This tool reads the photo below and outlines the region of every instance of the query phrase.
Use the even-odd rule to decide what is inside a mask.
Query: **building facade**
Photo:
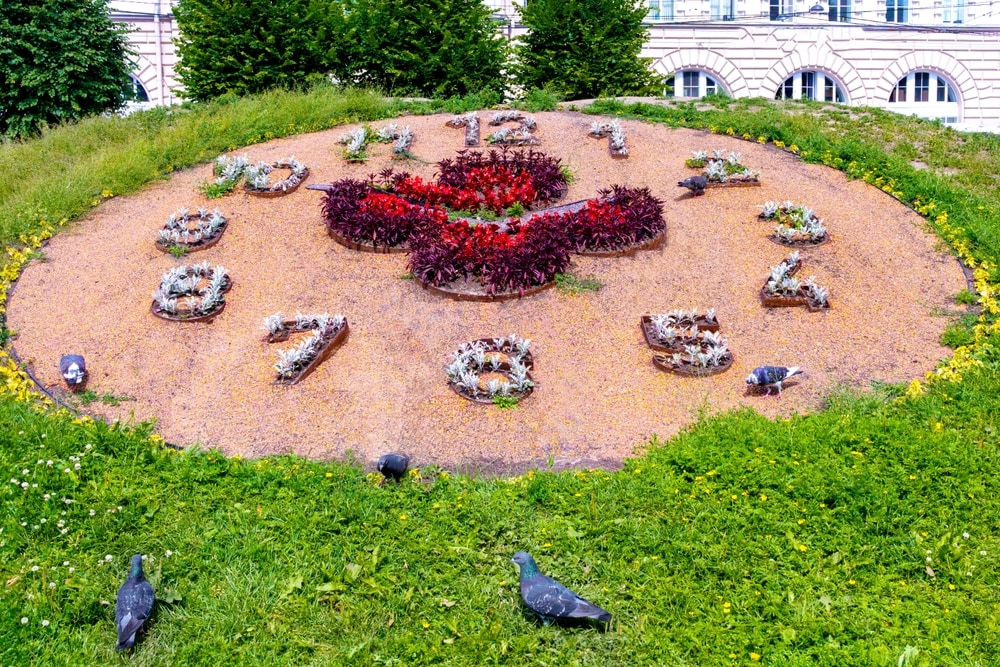
[[[641,55],[650,59],[653,68],[662,78],[664,95],[689,99],[720,92],[734,97],[806,98],[844,104],[874,106],[942,121],[963,130],[1000,131],[1000,0],[977,2],[966,0],[646,0],[649,39]],[[113,18],[133,26],[132,41],[137,53],[134,77],[151,105],[178,102],[179,84],[174,76],[176,27],[169,0],[115,0]],[[515,0],[485,0],[503,34],[513,39],[527,31],[519,22]]]

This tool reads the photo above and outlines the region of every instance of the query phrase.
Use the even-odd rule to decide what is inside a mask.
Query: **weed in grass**
[[[956,293],[953,297],[956,303],[963,305],[974,305],[978,303],[979,297],[968,289],[964,288]]]
[[[976,324],[977,318],[976,314],[969,313],[962,316],[959,320],[949,323],[940,338],[940,343],[946,347],[955,348],[971,344],[974,340],[973,327]]]
[[[508,410],[516,408],[519,402],[519,397],[498,395],[493,396],[492,401],[493,405],[502,410]]]
[[[556,288],[561,294],[570,295],[576,295],[589,292],[596,292],[603,288],[603,283],[595,276],[588,276],[579,278],[571,274],[560,274],[555,275]]]
[[[169,254],[176,258],[184,257],[187,253],[187,248],[177,245],[171,245],[168,249]]]
[[[208,182],[199,186],[199,189],[206,198],[211,199],[215,199],[223,197],[233,191],[235,187],[235,183],[229,182],[221,184],[213,182]]]
[[[93,389],[88,389],[76,395],[76,401],[82,406],[86,406],[99,401],[102,405],[117,406],[123,402],[136,400],[134,396],[124,395],[117,396],[111,393],[98,394]]]

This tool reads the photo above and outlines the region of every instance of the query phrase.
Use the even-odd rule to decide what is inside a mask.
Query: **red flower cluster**
[[[393,189],[396,193],[413,201],[418,201],[428,205],[439,205],[455,210],[473,211],[485,208],[501,214],[514,203],[520,203],[526,207],[535,202],[537,195],[532,183],[532,175],[525,171],[515,172],[505,166],[489,165],[469,170],[464,187],[424,182],[419,176],[404,175],[393,182]]]

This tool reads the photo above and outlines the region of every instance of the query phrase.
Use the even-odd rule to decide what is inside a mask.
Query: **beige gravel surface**
[[[304,189],[278,199],[256,199],[238,191],[220,200],[205,200],[196,187],[210,178],[210,164],[187,170],[132,196],[110,199],[51,241],[42,260],[27,266],[10,299],[7,325],[17,333],[15,348],[44,386],[60,386],[57,364],[61,353],[83,353],[91,370],[90,389],[135,398],[116,407],[95,404],[94,411],[112,419],[157,419],[159,432],[173,444],[207,446],[250,457],[289,452],[317,458],[339,458],[349,451],[368,461],[389,450],[407,451],[420,464],[504,469],[531,461],[609,462],[631,455],[654,435],[671,436],[699,415],[749,405],[770,416],[817,409],[833,388],[917,379],[949,351],[937,343],[948,319],[933,314],[955,306],[949,297],[966,285],[956,260],[938,251],[921,218],[882,192],[831,169],[802,163],[789,153],[732,138],[624,120],[631,157],[614,161],[605,141],[586,136],[592,117],[567,112],[537,113],[541,150],[562,159],[576,177],[565,201],[587,198],[613,183],[648,187],[665,202],[668,237],[664,248],[623,259],[573,258],[571,273],[597,276],[605,286],[600,292],[570,296],[551,290],[530,298],[499,303],[461,303],[433,296],[403,276],[407,256],[359,253],[337,245],[326,234],[320,211],[321,193]],[[422,162],[393,163],[388,145],[374,145],[367,165],[347,165],[335,140],[353,126],[251,146],[240,153],[265,162],[293,155],[312,169],[309,184],[363,176],[391,165],[431,178],[436,162],[462,149],[463,131],[444,127],[449,115],[398,118],[416,133],[412,151]],[[789,251],[767,240],[771,225],[757,220],[758,205],[769,199],[790,199],[814,208],[832,231],[832,243],[803,251],[802,278],[812,275],[831,291],[831,312],[762,308],[757,293],[767,274]],[[465,401],[448,389],[443,369],[453,351],[465,340],[510,333],[533,339],[537,390],[516,409],[506,411]],[[736,360],[729,372],[699,380],[666,374],[654,368],[639,327],[640,315],[680,308],[715,308]],[[273,385],[277,347],[263,342],[262,319],[277,310],[289,316],[297,311],[344,313],[352,329],[348,341],[303,383],[293,387]],[[150,315],[150,294],[169,267],[206,260],[226,267],[234,281],[226,310],[210,324],[168,322]],[[219,208],[232,222],[219,245],[179,260],[154,249],[155,234],[172,212],[205,205]],[[740,151],[745,165],[762,172],[762,188],[713,189],[696,199],[675,184],[694,172],[683,165],[692,150],[717,148]],[[762,364],[800,365],[808,374],[779,397],[745,396],[745,376]]]

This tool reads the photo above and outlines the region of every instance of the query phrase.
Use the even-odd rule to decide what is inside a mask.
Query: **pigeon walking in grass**
[[[409,463],[409,457],[405,455],[396,453],[392,453],[381,456],[378,460],[377,465],[378,471],[383,475],[386,480],[390,479],[396,482],[400,481],[407,471]]]
[[[142,557],[139,553],[132,557],[130,573],[127,579],[118,591],[115,612],[115,618],[118,637],[117,650],[122,651],[132,648],[135,643],[137,633],[148,619],[153,608],[155,600],[154,591],[151,585],[145,578],[142,566]]]
[[[75,354],[68,354],[61,357],[59,365],[59,369],[68,386],[72,389],[82,386],[86,378],[87,371],[85,361],[83,356]]]
[[[534,560],[528,553],[521,551],[515,554],[510,561],[520,566],[520,587],[522,598],[527,606],[548,626],[555,619],[591,619],[600,623],[607,623],[613,618],[611,614],[579,596],[552,578],[541,574]]]
[[[694,196],[699,196],[703,194],[708,183],[706,177],[698,175],[689,177],[679,182],[678,181],[678,186],[688,188],[692,192]]]
[[[792,376],[802,373],[799,367],[762,366],[754,369],[747,378],[746,382],[748,386],[754,386],[763,387],[767,390],[767,394],[770,395],[772,386],[776,388],[780,397],[782,387],[782,383]]]

